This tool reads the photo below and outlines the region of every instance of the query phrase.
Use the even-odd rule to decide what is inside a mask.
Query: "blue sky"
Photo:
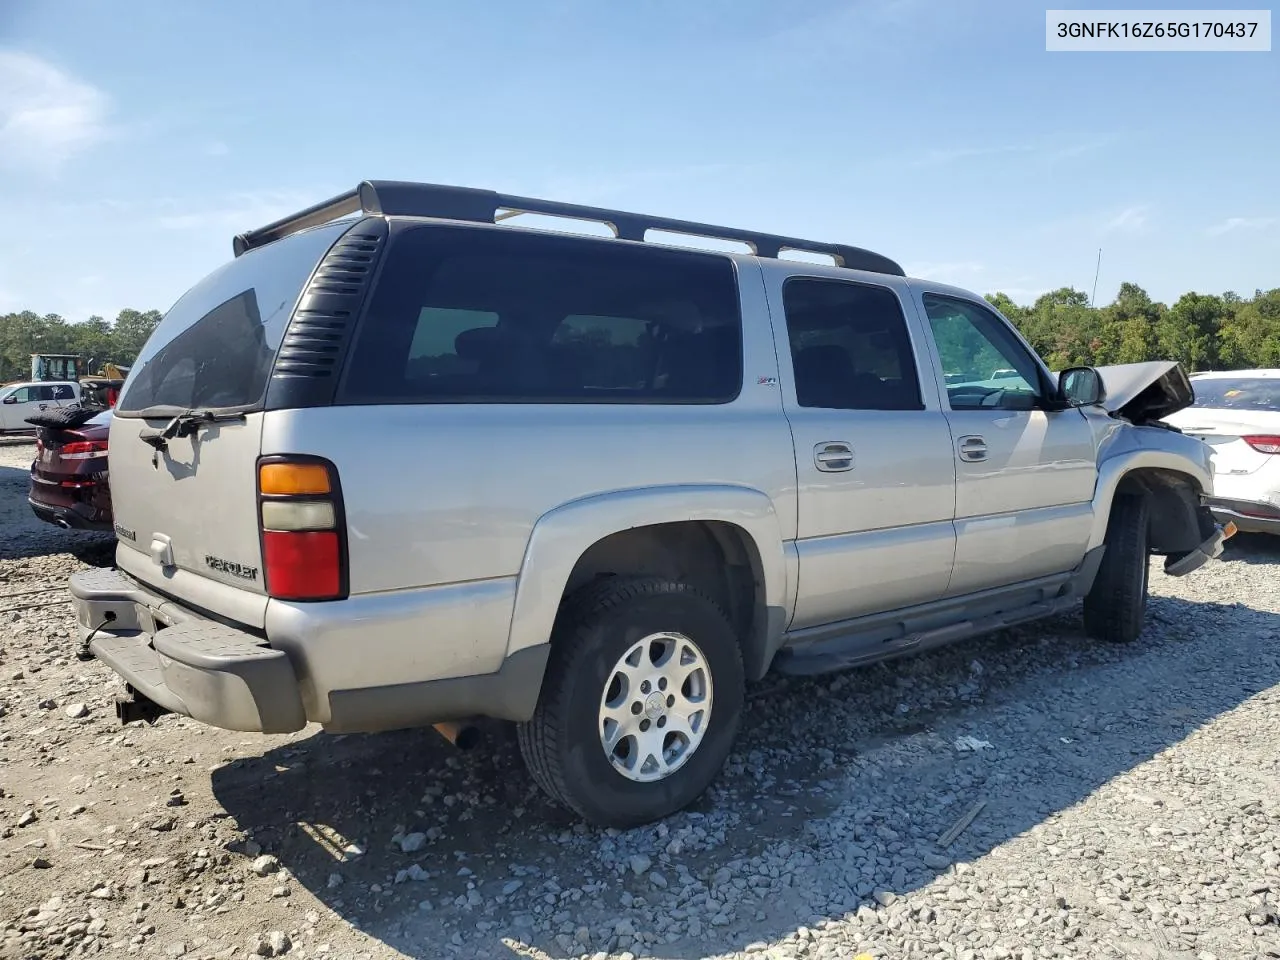
[[[370,178],[413,179],[477,186],[867,246],[898,259],[913,273],[1028,302],[1047,288],[1092,286],[1097,249],[1104,248],[1097,300],[1104,303],[1126,279],[1169,302],[1186,290],[1218,292],[1280,285],[1280,54],[1051,54],[1044,51],[1044,6],[1022,2],[671,0],[626,4],[565,0],[487,3],[230,0],[208,3],[0,0],[0,311],[29,308],[78,319],[127,307],[166,309],[183,290],[230,255],[232,235]]]

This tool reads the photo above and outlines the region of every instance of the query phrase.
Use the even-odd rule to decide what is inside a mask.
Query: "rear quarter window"
[[[118,415],[138,414],[151,408],[174,412],[190,409],[250,409],[261,404],[276,355],[298,297],[319,259],[352,223],[340,222],[301,232],[249,252],[214,271],[184,294],[170,309],[143,348],[126,381],[116,409]]]
[[[480,229],[442,225],[411,225],[395,233],[367,312],[360,324],[339,395],[339,403],[726,403],[737,397],[742,383],[741,328],[734,264],[724,256],[494,228]]]

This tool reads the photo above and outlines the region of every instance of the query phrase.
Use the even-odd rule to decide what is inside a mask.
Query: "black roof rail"
[[[746,243],[757,256],[775,258],[787,250],[830,255],[838,266],[904,277],[902,266],[885,256],[854,246],[801,239],[675,219],[643,215],[604,208],[509,195],[482,189],[400,181],[364,181],[351,191],[339,195],[234,238],[233,247],[236,256],[303,229],[353,214],[418,217],[492,223],[520,214],[538,214],[605,223],[619,239],[645,241],[648,230]]]

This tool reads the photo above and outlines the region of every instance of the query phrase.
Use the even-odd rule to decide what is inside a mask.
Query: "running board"
[[[1079,602],[1079,597],[1069,596],[1057,599],[909,635],[902,639],[882,641],[876,648],[867,644],[865,634],[856,632],[828,639],[814,649],[798,650],[784,649],[775,660],[775,670],[790,675],[818,675],[908,654],[920,652],[1043,618],[1071,609]]]
[[[1088,554],[1081,566],[1072,572],[958,598],[949,598],[916,607],[808,629],[790,634],[773,662],[773,669],[788,675],[818,675],[922,651],[1040,619],[1072,609],[1091,588],[1105,548],[1101,546]]]

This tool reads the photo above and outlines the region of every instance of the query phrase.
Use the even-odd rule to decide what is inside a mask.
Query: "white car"
[[[35,428],[26,422],[27,418],[47,409],[79,405],[81,400],[81,389],[79,383],[68,381],[52,382],[34,382],[12,383],[0,388],[0,433],[15,432],[33,432]]]
[[[1195,404],[1165,418],[1168,423],[1212,446],[1215,476],[1214,496],[1209,505],[1220,520],[1231,521],[1243,532],[1280,534],[1280,368],[1198,373],[1190,377],[1195,393]]]

